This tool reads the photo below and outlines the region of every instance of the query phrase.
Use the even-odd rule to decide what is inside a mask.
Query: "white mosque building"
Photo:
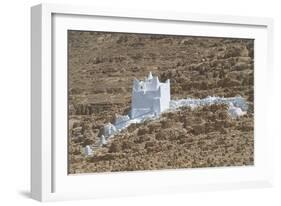
[[[170,91],[170,81],[169,79],[164,82],[160,82],[157,76],[152,76],[152,75],[151,71],[146,79],[142,81],[140,80],[134,79],[133,86],[132,94],[132,98],[131,115],[130,113],[131,119],[139,118],[148,114],[153,114],[158,115],[162,112],[168,109],[169,109],[170,99],[171,98]]]
[[[128,126],[132,123],[139,123],[149,118],[153,117],[157,117],[165,110],[169,109],[170,105],[170,83],[169,79],[164,83],[160,82],[157,76],[152,76],[151,71],[148,76],[144,80],[140,80],[134,79],[133,83],[132,94],[132,101],[131,110],[130,114],[126,115],[116,115],[115,123],[113,124],[109,123],[104,126],[103,130],[103,134],[101,137],[101,144],[105,144],[108,138]]]

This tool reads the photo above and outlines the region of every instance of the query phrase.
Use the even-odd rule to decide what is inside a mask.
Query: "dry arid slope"
[[[68,63],[69,85],[68,89],[69,117],[69,173],[83,173],[117,171],[201,167],[248,165],[254,165],[253,123],[254,83],[254,40],[246,39],[216,38],[138,34],[74,31],[68,31]],[[245,98],[249,105],[248,114],[238,119],[232,119],[227,114],[227,107],[223,105],[218,106],[200,107],[194,110],[187,108],[174,112],[163,114],[159,120],[131,126],[123,132],[117,135],[105,146],[96,150],[93,157],[85,157],[81,149],[86,145],[96,144],[101,129],[105,123],[114,121],[115,114],[127,114],[130,109],[132,84],[133,78],[143,79],[150,71],[163,81],[170,78],[171,84],[171,99],[177,99],[190,97],[199,98],[210,96],[218,96],[231,97],[239,95]]]

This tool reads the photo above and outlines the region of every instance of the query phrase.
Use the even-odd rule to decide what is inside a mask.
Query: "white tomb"
[[[148,76],[144,81],[142,81],[135,79],[134,78],[132,96],[132,100],[131,119],[140,118],[144,116],[153,114],[158,116],[160,113],[168,109],[169,109],[170,99],[170,82],[169,78],[165,83],[160,82],[157,76],[152,76],[152,75],[151,71]]]
[[[101,135],[100,140],[100,146],[104,145],[108,142],[107,141],[104,135]]]
[[[93,155],[93,151],[89,145],[88,145],[84,148],[84,152],[86,156],[89,156]]]
[[[246,111],[241,111],[243,110],[239,107],[236,107],[232,104],[234,103],[229,103],[229,107],[228,112],[232,118],[236,118],[242,116],[246,114]]]
[[[106,137],[110,137],[110,136],[115,134],[117,131],[116,127],[112,124],[110,123],[109,123],[105,125],[104,128],[103,135]]]

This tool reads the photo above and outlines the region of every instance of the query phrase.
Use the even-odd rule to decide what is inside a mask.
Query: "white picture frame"
[[[271,98],[270,93],[272,86],[271,81],[273,77],[273,20],[268,18],[213,15],[167,12],[138,11],[104,8],[50,4],[41,4],[31,8],[31,92],[32,96],[31,103],[32,112],[31,117],[31,197],[37,200],[45,201],[77,199],[158,193],[168,193],[198,191],[206,191],[218,189],[230,189],[260,187],[269,187],[273,185],[273,135],[269,130],[267,118],[270,111],[265,110],[271,106]],[[68,29],[138,32],[137,33],[147,32],[166,34],[185,34],[203,36],[252,37],[256,39],[255,50],[255,159],[255,165],[251,167],[238,167],[191,169],[170,170],[157,171],[109,173],[82,175],[67,175],[67,151],[65,143],[66,139],[65,133],[66,129],[65,109],[67,85],[66,76],[66,44],[65,33]]]

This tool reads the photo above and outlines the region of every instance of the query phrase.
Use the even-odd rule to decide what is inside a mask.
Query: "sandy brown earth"
[[[225,166],[254,165],[253,107],[254,99],[254,63],[253,40],[245,39],[215,38],[208,38],[177,36],[93,32],[68,31],[69,71],[69,173],[83,173],[113,171],[125,171],[155,169]],[[84,157],[82,148],[87,145],[92,145],[96,143],[101,129],[105,123],[113,121],[115,114],[127,114],[130,109],[131,91],[133,78],[143,79],[150,71],[159,76],[162,81],[170,78],[171,84],[171,99],[177,99],[190,97],[201,98],[209,96],[218,96],[231,97],[239,95],[245,98],[249,105],[248,114],[238,119],[232,119],[227,114],[226,105],[201,107],[191,111],[188,107],[176,112],[163,114],[159,120],[147,122],[143,124],[132,125],[125,131],[117,135],[105,146],[96,150],[94,157]]]

